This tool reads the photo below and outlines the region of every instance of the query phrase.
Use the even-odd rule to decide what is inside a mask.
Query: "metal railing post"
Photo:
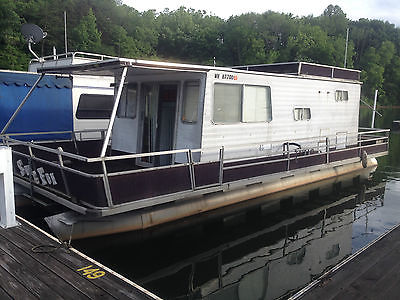
[[[33,162],[33,152],[31,147],[30,145],[28,146],[29,154],[30,155],[28,160],[29,172],[27,172],[29,177],[30,189],[30,195],[33,196],[33,186],[32,181],[34,180],[33,175],[33,169],[34,171]]]
[[[111,207],[113,206],[113,201],[110,187],[106,165],[104,159],[102,160],[103,174],[103,180],[106,197],[108,206]]]
[[[224,146],[222,146],[219,152],[219,159],[220,163],[219,174],[219,183],[222,187],[223,181],[223,175],[224,159]]]
[[[124,67],[122,73],[115,100],[111,115],[105,138],[103,144],[100,156],[104,158],[106,151],[111,134],[113,126],[115,121],[117,110],[121,96],[124,83],[126,78],[127,72],[127,67]]]
[[[326,163],[328,164],[330,161],[330,156],[329,158],[330,152],[330,148],[329,150],[330,146],[330,142],[328,137],[326,137]]]
[[[79,154],[79,152],[77,144],[75,132],[72,132],[72,138],[75,149],[76,150],[76,154],[80,155]]]
[[[389,131],[385,133],[387,147],[387,151],[389,151],[389,143],[390,131]]]
[[[63,152],[62,146],[57,148],[58,152],[58,157],[60,168],[62,178],[64,183],[64,187],[68,196],[71,196],[70,190],[67,181],[66,176],[64,170],[64,166],[63,159],[61,153],[62,152]]]
[[[194,166],[192,153],[191,149],[188,149],[187,153],[187,157],[189,168],[189,172],[190,176],[191,186],[192,190],[195,190],[196,185],[195,183]]]

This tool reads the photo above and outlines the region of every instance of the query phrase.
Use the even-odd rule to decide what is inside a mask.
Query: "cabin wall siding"
[[[358,132],[358,116],[360,93],[360,84],[340,81],[266,75],[260,75],[226,72],[210,71],[208,74],[205,95],[202,148],[219,148],[224,145],[225,151],[225,158],[232,158],[266,154],[274,150],[282,149],[282,141],[291,141],[295,139],[323,136],[329,135],[331,144],[335,142],[335,133],[346,132]],[[231,84],[266,85],[271,87],[272,122],[223,124],[213,124],[213,87],[216,82]],[[297,108],[311,108],[311,119],[307,121],[294,121],[293,110]],[[347,90],[349,94],[349,101],[335,101],[335,90]],[[218,150],[204,152],[201,161],[218,159]],[[237,76],[237,80],[227,80],[221,79],[221,73]],[[348,137],[348,142],[353,141],[355,137]],[[216,78],[216,73],[220,73],[220,79]]]
[[[73,87],[72,91],[73,105],[73,117],[74,131],[89,130],[106,129],[108,125],[109,121],[108,119],[77,119],[76,116],[77,109],[81,95],[84,94],[114,95],[114,88],[111,87],[111,85],[114,81],[114,77],[96,76],[73,76]],[[100,135],[87,133],[86,135],[93,137],[99,137]]]

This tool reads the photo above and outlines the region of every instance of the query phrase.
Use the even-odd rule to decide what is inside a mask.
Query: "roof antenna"
[[[44,38],[47,36],[47,32],[43,32],[43,30],[38,26],[34,24],[23,24],[21,27],[21,32],[25,39],[27,40],[28,44],[28,48],[31,53],[41,62],[43,59],[39,58],[33,51],[31,47],[31,43],[35,44],[39,42]]]

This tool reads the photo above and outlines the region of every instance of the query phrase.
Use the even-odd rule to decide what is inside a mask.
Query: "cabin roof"
[[[8,70],[0,70],[0,84],[8,86],[14,86],[18,87],[23,86],[28,87],[32,87],[36,81],[39,77],[39,74],[35,73],[25,72],[12,71]],[[45,87],[50,88],[56,88],[60,89],[63,88],[72,89],[72,84],[70,78],[66,77],[62,77],[51,75],[45,75],[41,80],[38,85],[39,88]]]
[[[360,81],[360,71],[356,70],[304,62],[296,62],[254,65],[227,67],[217,67],[202,65],[177,63],[121,58],[115,58],[106,60],[74,65],[62,66],[51,66],[47,67],[44,65],[38,68],[38,72],[65,74],[86,75],[113,76],[121,71],[121,67],[130,67],[128,74],[145,75],[150,73],[154,74],[155,69],[158,73],[183,72],[192,72],[205,73],[212,70],[229,72],[264,73],[273,75],[296,76],[308,77],[307,76],[347,80],[356,81]]]
[[[113,76],[115,73],[119,72],[122,67],[131,67],[137,69],[140,74],[148,74],[150,71],[159,70],[161,74],[163,72],[173,71],[206,72],[214,68],[207,66],[163,62],[120,58],[116,58],[107,60],[75,65],[52,67],[46,67],[38,68],[38,72],[53,73],[65,74],[88,75]]]
[[[360,80],[360,75],[361,71],[357,70],[350,69],[331,66],[312,63],[306,62],[288,62],[286,63],[263,64],[251,65],[240,66],[232,67],[235,69],[251,71],[271,73],[285,74],[302,76],[303,75],[316,76],[337,79],[355,80],[358,81]]]

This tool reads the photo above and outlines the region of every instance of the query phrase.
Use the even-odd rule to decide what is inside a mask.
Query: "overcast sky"
[[[222,18],[226,19],[233,15],[239,15],[243,13],[250,12],[261,13],[265,11],[270,10],[278,12],[291,13],[296,16],[301,16],[312,15],[316,16],[320,15],[329,4],[339,5],[346,14],[349,19],[356,20],[361,18],[376,19],[387,21],[394,24],[398,27],[400,26],[400,0],[338,0],[335,2],[327,0],[236,0],[227,1],[223,0],[171,0],[167,1],[155,0],[123,0],[124,3],[140,11],[154,9],[159,12],[167,8],[174,10],[182,6],[199,10],[205,10],[211,14],[216,15]]]

